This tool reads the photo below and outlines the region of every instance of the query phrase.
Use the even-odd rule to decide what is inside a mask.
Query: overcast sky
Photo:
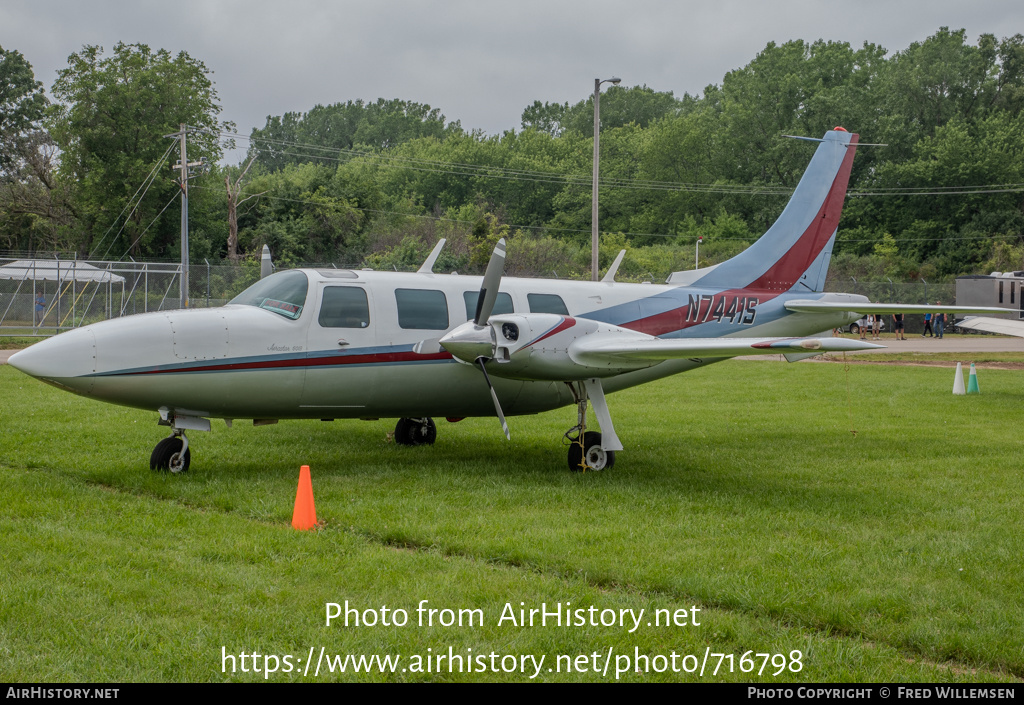
[[[658,91],[699,94],[708,83],[720,83],[725,73],[748,63],[770,40],[780,44],[792,39],[846,41],[859,48],[866,40],[896,52],[935,33],[940,26],[966,30],[972,44],[984,32],[1001,38],[1024,32],[1024,3],[1020,0],[721,0],[697,2],[684,0],[361,0],[178,0],[174,2],[95,0],[0,0],[0,46],[22,52],[47,90],[69,55],[90,43],[109,49],[119,41],[189,53],[213,71],[225,119],[235,122],[242,136],[264,125],[267,116],[355,99],[397,98],[429,104],[466,128],[493,134],[520,127],[521,111],[535,100],[574,103],[592,93],[594,78],[622,77],[624,85],[646,85]]]

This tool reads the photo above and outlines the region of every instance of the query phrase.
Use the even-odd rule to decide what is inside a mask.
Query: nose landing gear
[[[186,430],[209,431],[211,427],[209,419],[195,416],[178,415],[173,413],[164,406],[158,409],[160,416],[159,425],[171,427],[172,435],[158,443],[151,454],[150,465],[152,470],[177,474],[186,472],[190,464],[190,454],[188,440],[184,432]]]
[[[190,454],[187,437],[179,430],[173,435],[160,441],[156,446],[151,454],[150,465],[151,469],[156,471],[169,472],[176,474],[186,472],[190,464]]]

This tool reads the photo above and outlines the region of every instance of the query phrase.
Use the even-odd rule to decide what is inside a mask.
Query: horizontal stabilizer
[[[713,338],[630,340],[607,339],[603,336],[590,336],[573,342],[569,350],[570,357],[578,364],[597,365],[628,361],[681,359],[686,358],[726,358],[749,355],[799,353],[851,352],[883,348],[883,346],[853,339],[831,338]]]
[[[972,317],[959,322],[957,326],[961,328],[1017,337],[1024,337],[1024,321],[1012,319],[997,319],[985,317]]]
[[[825,302],[809,300],[793,300],[785,303],[786,309],[798,313],[820,313],[851,312],[865,314],[890,314],[894,313],[915,314],[937,313],[964,314],[1007,314],[1009,309],[992,307],[948,306],[940,305],[888,303],[852,303]]]

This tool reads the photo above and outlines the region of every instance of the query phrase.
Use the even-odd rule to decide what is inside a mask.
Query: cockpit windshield
[[[303,309],[308,289],[308,279],[302,271],[291,270],[274,274],[259,281],[227,303],[253,306],[265,309],[291,319],[298,319]]]

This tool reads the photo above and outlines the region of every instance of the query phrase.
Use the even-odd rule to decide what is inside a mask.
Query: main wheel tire
[[[436,426],[431,418],[421,419],[414,419],[402,418],[397,422],[394,436],[396,443],[409,446],[428,445],[433,444],[436,439]]]
[[[181,451],[184,444],[181,438],[177,436],[169,436],[158,443],[151,454],[150,465],[151,469],[156,471],[178,473],[186,472],[190,465],[190,449],[186,449],[182,456]]]
[[[601,445],[601,434],[596,432],[586,432],[583,436],[582,448],[578,441],[571,442],[568,452],[568,464],[570,471],[581,472],[586,470],[599,471],[610,469],[615,463],[615,452],[603,449]],[[582,463],[586,459],[586,464]]]

